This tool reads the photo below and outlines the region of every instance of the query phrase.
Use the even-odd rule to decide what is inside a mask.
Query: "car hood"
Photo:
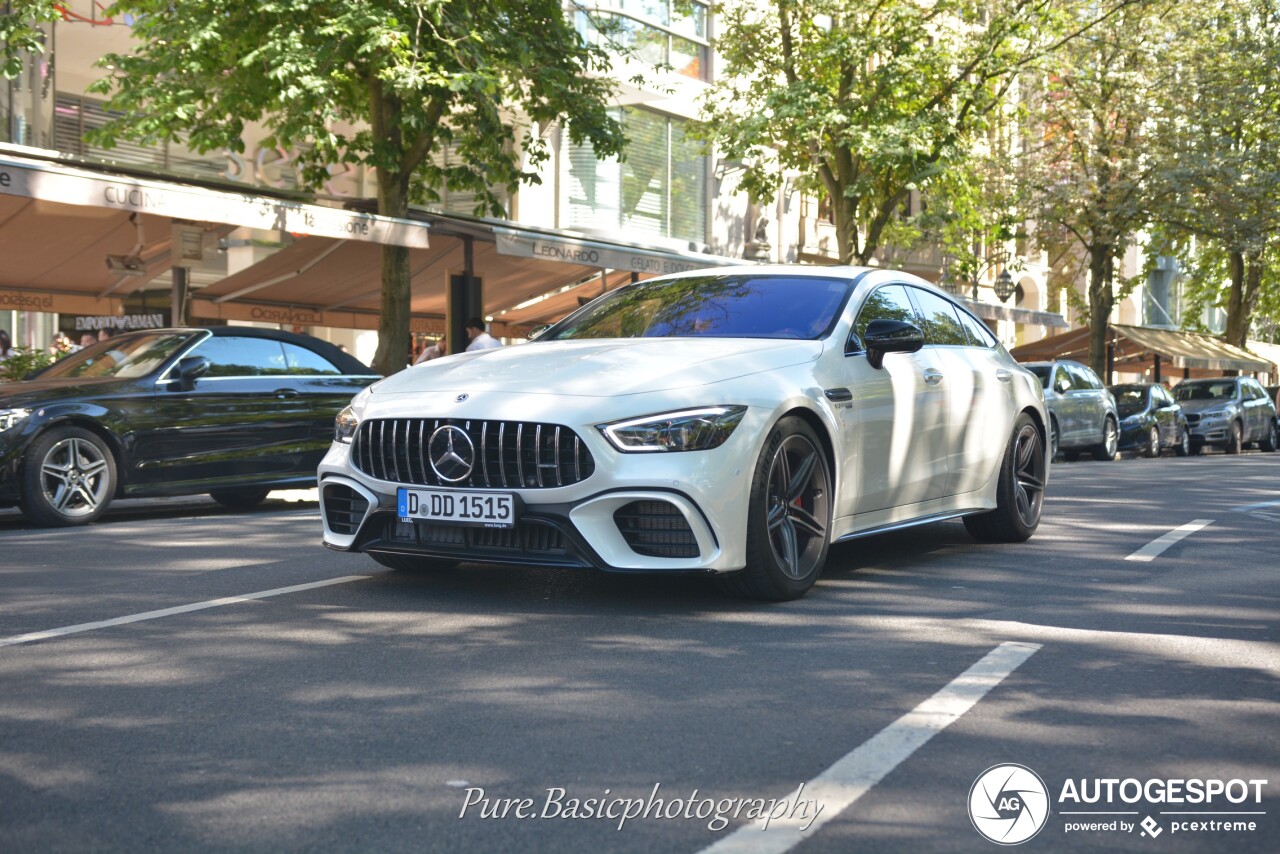
[[[1181,408],[1185,412],[1197,413],[1212,409],[1223,409],[1236,405],[1236,401],[1232,400],[1222,400],[1193,400],[1179,401]]]
[[[635,394],[704,385],[814,360],[822,353],[822,341],[721,338],[689,339],[649,338],[538,342],[436,359],[394,375],[372,387],[373,395],[446,391],[470,394],[483,391],[604,397]]]
[[[6,383],[0,383],[0,408],[15,408],[52,403],[70,399],[111,395],[123,389],[135,386],[139,380],[105,377],[91,378],[73,378],[39,379]]]

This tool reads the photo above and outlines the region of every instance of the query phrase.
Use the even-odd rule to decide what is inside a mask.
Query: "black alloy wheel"
[[[50,429],[36,438],[23,457],[21,506],[26,515],[40,525],[58,527],[88,524],[101,516],[113,498],[117,484],[114,456],[102,438],[87,429],[68,425]]]
[[[1041,434],[1029,415],[1022,413],[1017,420],[1000,471],[997,492],[997,506],[994,510],[964,517],[965,528],[978,540],[990,542],[1021,542],[1029,539],[1036,529],[1041,519],[1047,466]]]
[[[748,598],[781,601],[798,598],[808,591],[820,576],[828,551],[833,499],[828,461],[815,431],[802,419],[793,416],[782,419],[771,432],[755,468],[748,512],[746,569],[720,577],[720,583],[727,593]]]

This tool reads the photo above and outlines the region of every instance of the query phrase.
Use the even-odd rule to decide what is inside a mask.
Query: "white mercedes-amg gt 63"
[[[426,569],[466,561],[592,568],[611,572],[713,572],[733,594],[778,601],[802,596],[821,575],[830,543],[957,516],[980,541],[1026,541],[1039,524],[1048,469],[1045,404],[1040,382],[1012,359],[983,323],[923,279],[885,269],[753,266],[691,272],[633,283],[595,299],[527,344],[436,359],[384,379],[359,394],[337,418],[335,440],[318,471],[326,547],[366,553],[389,568]]]

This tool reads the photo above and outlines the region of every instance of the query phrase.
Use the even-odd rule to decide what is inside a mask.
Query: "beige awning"
[[[1212,336],[1185,331],[1112,324],[1108,332],[1112,347],[1111,363],[1114,369],[1128,373],[1141,373],[1154,370],[1157,357],[1162,368],[1182,369],[1187,375],[1220,375],[1225,371],[1264,372],[1276,370],[1271,363]],[[1089,336],[1088,328],[1081,328],[1018,347],[1011,351],[1013,356],[1021,362],[1044,361],[1061,358],[1087,360]]]

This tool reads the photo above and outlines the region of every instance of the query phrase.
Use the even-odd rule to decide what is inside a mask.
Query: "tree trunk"
[[[410,278],[409,251],[406,247],[384,244],[381,248],[381,308],[378,345],[372,366],[377,372],[386,376],[404,369],[410,360],[410,335],[409,328],[410,306]],[[385,216],[406,218],[408,214],[408,178],[406,174],[380,170],[377,174],[378,192],[378,213]]]
[[[861,257],[858,237],[857,208],[855,201],[840,194],[829,192],[838,245],[838,263],[846,265],[857,263],[866,264],[865,258]]]
[[[1107,370],[1107,357],[1108,333],[1111,312],[1114,305],[1112,274],[1113,267],[1112,248],[1109,244],[1096,244],[1089,247],[1089,365],[1107,385],[1113,380]]]
[[[1255,252],[1247,254],[1234,250],[1229,256],[1230,278],[1231,283],[1227,309],[1227,322],[1224,336],[1226,343],[1241,347],[1246,347],[1252,314],[1261,295],[1263,268],[1261,253]]]

